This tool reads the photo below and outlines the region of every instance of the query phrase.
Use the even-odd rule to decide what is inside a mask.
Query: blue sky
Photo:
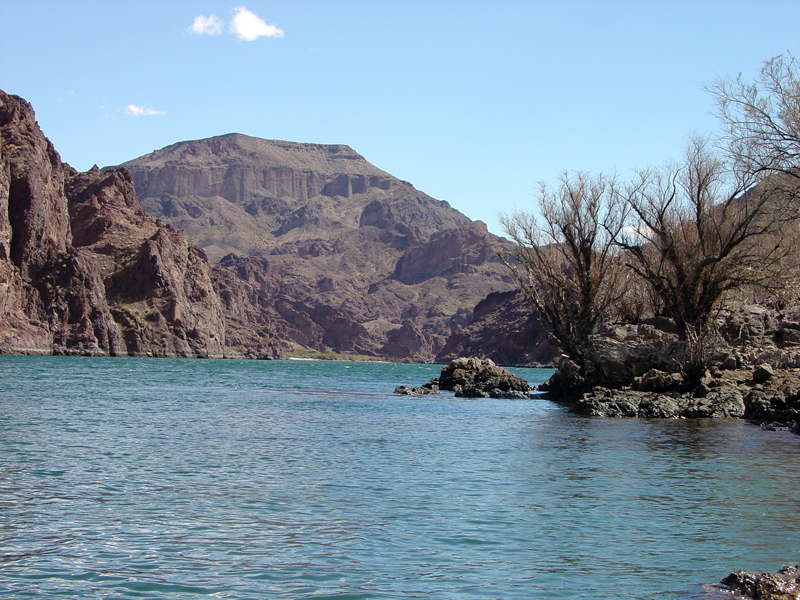
[[[800,56],[800,3],[793,1],[522,1],[368,0],[335,2],[323,0],[222,2],[218,1],[80,1],[2,0],[0,7],[0,89],[31,101],[41,126],[65,161],[80,170],[120,163],[178,141],[236,132],[272,139],[350,145],[372,163],[500,232],[497,213],[532,207],[538,182],[554,182],[563,170],[615,172],[625,178],[635,169],[679,157],[689,134],[717,132],[713,101],[702,86],[728,74],[753,79],[765,59],[788,51]]]

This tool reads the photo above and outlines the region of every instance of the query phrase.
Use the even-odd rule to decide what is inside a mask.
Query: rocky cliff
[[[491,359],[497,364],[534,367],[556,367],[561,354],[560,350],[549,343],[540,325],[533,307],[527,297],[518,290],[491,293],[475,307],[472,320],[467,326],[454,333],[436,357],[436,362],[446,363],[463,356],[479,356]]]
[[[229,253],[245,256],[294,242],[308,240],[331,240],[354,228],[374,226],[387,231],[385,240],[396,245],[411,245],[420,236],[427,238],[432,234],[468,223],[469,219],[443,202],[434,199],[372,165],[348,146],[309,144],[260,139],[240,134],[229,134],[208,139],[180,142],[123,164],[132,174],[142,207],[152,214],[186,230],[194,244],[203,249],[214,263]],[[396,228],[397,222],[414,226]]]
[[[131,173],[142,206],[159,218],[187,231],[190,243],[201,248],[215,264],[213,275],[218,294],[222,297],[231,349],[246,355],[275,351],[272,332],[286,350],[303,349],[363,354],[391,360],[432,361],[450,336],[470,321],[473,307],[490,292],[512,290],[514,283],[495,253],[506,242],[489,233],[482,222],[473,222],[458,211],[377,168],[347,146],[289,143],[232,134],[203,140],[182,142],[123,164]]]
[[[185,235],[141,210],[129,173],[124,170],[77,172],[62,162],[56,150],[37,125],[32,107],[25,100],[0,91],[0,352],[111,355],[180,356],[223,356],[225,341],[222,308],[211,281],[209,265],[200,253],[189,246]]]

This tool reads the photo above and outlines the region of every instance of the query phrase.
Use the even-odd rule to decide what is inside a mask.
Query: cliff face
[[[0,352],[176,356],[223,356],[224,334],[221,304],[213,289],[208,264],[197,251],[189,247],[185,234],[157,221],[140,209],[130,175],[122,169],[103,174],[97,169],[80,174],[61,162],[60,157],[37,125],[31,106],[19,97],[0,93]]]
[[[208,139],[180,142],[123,164],[132,174],[142,207],[152,214],[188,232],[193,244],[203,249],[214,263],[229,253],[245,256],[297,241],[314,239],[329,240],[363,224],[368,225],[384,207],[384,218],[417,223],[424,236],[470,222],[446,203],[435,200],[372,165],[348,146],[308,144],[259,139],[239,134],[229,134]]]
[[[555,367],[562,352],[548,342],[529,300],[519,291],[514,291],[491,293],[475,307],[472,320],[467,326],[453,334],[436,357],[436,362],[446,363],[460,356],[477,356],[489,358],[498,364],[537,367]]]
[[[275,348],[270,332],[283,342],[283,347],[365,354],[392,360],[431,361],[450,335],[469,322],[473,306],[491,292],[514,288],[513,281],[494,253],[504,242],[454,209],[375,167],[348,146],[329,146],[273,141],[234,134],[176,144],[126,163],[144,209],[186,231],[191,244],[201,247],[215,264],[213,275],[217,292],[223,300],[230,347],[238,353],[258,356]]]
[[[497,242],[479,221],[448,232],[451,236],[450,245],[462,243],[456,257],[441,253],[436,260],[441,272],[411,283],[405,283],[392,276],[404,255],[390,245],[380,242],[386,231],[369,226],[331,242],[315,241],[287,245],[262,256],[251,257],[227,256],[213,268],[215,284],[224,302],[229,345],[242,354],[253,348],[257,354],[263,351],[262,332],[272,331],[287,349],[301,348],[362,354],[393,360],[431,361],[450,335],[469,321],[472,308],[487,290],[508,289],[512,285],[502,265],[494,260],[471,265],[466,257],[486,255],[494,258],[493,250]],[[232,284],[248,287],[247,300],[232,291]]]

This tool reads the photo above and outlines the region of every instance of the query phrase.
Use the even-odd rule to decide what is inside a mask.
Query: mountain
[[[303,349],[363,354],[390,360],[432,361],[452,334],[471,321],[473,307],[488,294],[517,287],[495,253],[508,242],[489,233],[482,222],[472,221],[445,202],[436,200],[374,166],[348,146],[292,143],[231,134],[202,140],[180,142],[123,164],[130,171],[142,208],[187,233],[190,243],[199,247],[214,264],[212,276],[223,304],[228,342],[232,352],[247,354],[273,336],[289,351]],[[232,286],[249,285],[247,294],[239,296]]]
[[[235,133],[201,140],[180,142],[122,164],[131,172],[141,205],[147,211],[186,231],[193,243],[204,250],[214,263],[230,253],[246,256],[272,250],[278,246],[312,240],[333,240],[354,229],[372,225],[387,230],[384,240],[396,246],[407,246],[427,239],[434,233],[469,223],[469,219],[445,202],[437,201],[372,165],[348,146],[307,144],[261,139]]]
[[[211,280],[211,269],[201,252],[190,246],[185,233],[155,219],[140,208],[129,171],[115,168],[102,174],[98,168],[81,174],[63,162],[50,141],[41,132],[29,102],[0,90],[0,353],[222,357],[225,349],[225,333],[222,306]]]
[[[238,134],[175,144],[117,167],[78,172],[64,162],[37,125],[32,107],[23,99],[0,91],[0,353],[272,358],[296,350],[362,354],[389,360],[432,361],[442,350],[463,349],[479,354],[487,352],[515,364],[543,358],[541,351],[530,353],[508,323],[524,316],[525,309],[504,313],[493,298],[517,287],[495,254],[509,243],[489,233],[483,225],[374,166],[349,147],[263,140]],[[505,322],[508,342],[498,343],[485,324]],[[472,308],[488,295],[476,313]]]

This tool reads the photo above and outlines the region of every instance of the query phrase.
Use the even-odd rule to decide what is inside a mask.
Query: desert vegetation
[[[505,230],[516,245],[515,257],[506,257],[506,264],[532,302],[552,343],[559,347],[586,377],[589,367],[586,356],[590,340],[602,325],[639,322],[653,316],[671,323],[683,347],[679,360],[685,380],[698,382],[707,368],[709,340],[715,336],[717,312],[755,294],[777,306],[797,303],[798,193],[800,186],[800,76],[794,57],[777,57],[766,61],[756,82],[746,83],[740,78],[719,80],[708,88],[716,101],[723,132],[717,139],[692,136],[682,159],[638,171],[627,181],[601,174],[564,173],[556,190],[541,188],[536,213],[521,211],[502,217]]]

